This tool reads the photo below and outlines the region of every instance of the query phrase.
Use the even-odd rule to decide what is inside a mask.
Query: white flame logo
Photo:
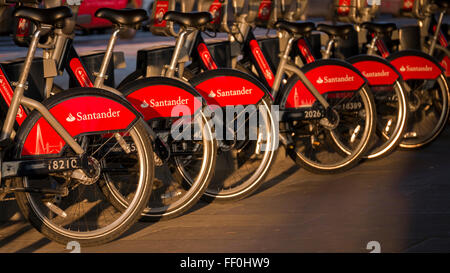
[[[262,8],[261,15],[265,17],[266,16],[268,15],[270,11],[269,10],[267,6],[265,6]]]
[[[18,28],[22,31],[25,31],[27,29],[28,25],[28,21],[25,19],[21,19],[18,24]]]
[[[142,104],[141,103],[141,108],[145,108],[144,109],[149,107],[149,104],[144,100]]]
[[[219,9],[218,7],[214,7],[210,12],[213,17],[213,19],[217,19],[220,15]]]
[[[156,17],[156,18],[158,21],[158,23],[162,23],[164,15],[165,14],[163,9],[160,9],[157,14]]]
[[[316,82],[319,84],[321,84],[325,81],[320,77],[319,77]]]
[[[404,4],[405,8],[409,8],[408,9],[413,7],[413,1],[407,0],[409,1],[405,1]]]
[[[22,118],[24,113],[23,112],[23,111],[20,107],[18,110],[17,116],[18,118]]]
[[[406,69],[403,65],[400,69],[401,72],[405,72],[406,70]]]
[[[208,97],[213,98],[217,97],[216,96],[216,95],[212,90],[209,95],[208,96]]]
[[[66,121],[71,122],[75,121],[75,117],[73,117],[73,116],[70,112],[69,115],[66,119]]]

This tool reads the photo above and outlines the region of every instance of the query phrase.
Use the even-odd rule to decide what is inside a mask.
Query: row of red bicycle
[[[20,44],[30,48],[17,81],[9,80],[4,68],[0,69],[0,90],[3,100],[4,119],[0,145],[2,153],[1,199],[16,198],[23,215],[36,228],[54,241],[64,244],[75,240],[84,245],[98,245],[117,238],[139,219],[152,221],[176,217],[183,214],[200,200],[230,202],[244,198],[255,192],[264,181],[280,148],[297,164],[312,172],[328,174],[349,170],[364,160],[382,158],[399,148],[416,149],[431,144],[444,129],[449,117],[449,89],[445,64],[449,56],[446,38],[442,31],[443,19],[449,7],[446,0],[418,0],[409,12],[423,22],[419,49],[404,49],[404,31],[392,23],[371,23],[378,8],[375,1],[362,5],[363,1],[338,1],[335,9],[337,17],[354,24],[331,24],[300,21],[306,8],[305,1],[235,0],[213,0],[191,1],[155,0],[150,16],[145,10],[99,8],[94,17],[111,22],[113,31],[97,70],[89,71],[74,46],[76,24],[81,2],[46,1],[43,9],[38,1],[8,1],[17,5],[13,15],[21,22],[31,26],[29,35],[22,34]],[[116,86],[108,81],[115,58],[114,49],[121,32],[141,28],[146,21],[152,34],[176,37],[176,45],[137,52],[137,69]],[[27,84],[37,48],[42,49],[43,90],[29,90],[43,95],[41,101],[24,97],[24,91],[35,87]],[[67,90],[55,84],[55,78],[67,72],[75,88]],[[226,32],[228,39],[215,45],[207,44],[203,35],[212,35]],[[278,35],[258,39],[254,32],[257,27]],[[395,43],[395,32],[400,42]]]

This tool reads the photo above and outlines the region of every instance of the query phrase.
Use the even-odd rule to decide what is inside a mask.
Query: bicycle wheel
[[[21,192],[16,193],[17,202],[25,218],[38,230],[50,239],[62,244],[72,241],[77,241],[83,246],[92,246],[106,243],[119,237],[137,221],[146,205],[151,191],[154,173],[152,145],[143,120],[139,119],[125,129],[110,131],[90,132],[78,134],[75,139],[85,151],[89,161],[90,171],[88,176],[84,175],[77,170],[72,170],[61,173],[42,176],[33,176],[16,178],[15,182],[18,187],[23,187],[59,189],[65,194],[44,194]],[[17,159],[29,159],[27,152],[27,143],[34,143],[41,154],[52,154],[58,152],[58,157],[66,157],[75,156],[74,152],[67,146],[50,145],[45,135],[49,133],[49,128],[43,127],[43,118],[38,112],[34,111],[25,122],[18,134],[17,139],[19,145],[15,154]],[[79,105],[86,100],[83,94],[93,94],[96,101],[100,95],[109,99],[118,97],[107,92],[94,89],[81,89],[56,95],[44,103],[49,109],[56,108],[72,98],[77,98],[76,109],[89,107]],[[109,201],[109,197],[104,195],[106,186],[110,189],[109,193],[114,195],[125,203],[126,207],[122,210],[117,210]],[[96,111],[103,107],[98,104],[92,104],[91,110]],[[68,117],[66,112],[63,117],[56,117],[60,123]],[[75,120],[67,118],[67,123]],[[45,134],[41,131],[46,128]],[[39,158],[43,156],[33,156]]]
[[[277,128],[271,110],[272,101],[265,91],[265,87],[253,77],[239,71],[227,69],[219,69],[205,72],[191,79],[191,82],[202,95],[212,101],[211,105],[218,104],[224,109],[233,105],[220,105],[220,101],[214,101],[218,96],[211,96],[212,90],[231,90],[230,83],[237,83],[238,88],[251,88],[254,96],[261,92],[261,96],[256,104],[240,105],[245,97],[232,102],[237,104],[236,111],[227,116],[226,110],[221,112],[226,113],[219,122],[215,123],[216,135],[218,130],[225,134],[229,133],[228,137],[219,137],[217,141],[218,147],[215,173],[204,195],[204,199],[209,202],[215,201],[222,202],[228,202],[242,199],[254,193],[263,182],[271,167],[277,150]]]
[[[347,60],[365,76],[367,80],[375,101],[377,118],[376,127],[376,132],[370,144],[371,148],[365,158],[370,159],[380,158],[389,154],[394,151],[402,140],[405,132],[408,113],[407,100],[407,96],[404,83],[399,72],[386,60],[376,56],[364,55],[359,55],[350,58]],[[350,150],[345,152],[349,154]]]
[[[200,108],[202,105],[201,98],[192,87],[178,80],[161,77],[152,77],[131,82],[123,86],[121,90],[127,98],[136,108],[141,110],[148,124],[167,145],[170,151],[170,157],[167,161],[157,160],[156,177],[152,193],[146,208],[143,212],[141,219],[151,221],[164,220],[176,217],[184,213],[197,203],[206,189],[213,175],[216,159],[216,146],[211,126],[201,107],[196,113],[182,116],[172,116],[172,113],[177,105],[162,107],[153,103],[175,100],[189,102],[188,105],[197,100]],[[159,112],[160,109],[165,109],[165,113]]]
[[[415,80],[411,79],[406,81],[409,99],[409,108],[410,114],[407,125],[407,130],[404,138],[400,145],[401,148],[410,149],[415,149],[423,147],[435,140],[444,129],[449,116],[449,85],[443,72],[436,80]]]
[[[322,118],[326,111],[319,103],[315,103],[312,107],[291,109],[286,109],[284,104],[279,107],[286,111],[280,125],[280,130],[285,136],[288,142],[287,152],[295,162],[307,170],[316,173],[333,173],[345,171],[355,166],[368,151],[370,142],[375,132],[376,112],[373,96],[365,86],[358,91],[350,92],[332,92],[325,94],[325,98],[330,105],[332,119],[332,123],[324,122]],[[291,90],[299,79],[295,75],[286,86],[287,90]]]
[[[250,195],[257,190],[272,166],[272,162],[276,156],[276,151],[275,147],[269,148],[275,144],[276,134],[269,106],[269,102],[263,101],[259,107],[259,110],[253,114],[259,117],[262,126],[255,126],[247,121],[245,125],[245,138],[240,140],[232,141],[218,141],[218,147],[217,166],[215,170],[215,175],[204,195],[206,201],[234,201],[242,199]],[[235,133],[240,129],[236,128],[227,128]],[[251,114],[247,116],[247,120],[251,120]],[[251,135],[257,136],[257,138],[251,138]]]
[[[197,203],[205,191],[211,179],[215,165],[216,155],[216,149],[211,130],[204,115],[202,114],[195,117],[184,117],[174,120],[167,120],[163,122],[154,121],[150,123],[151,127],[160,135],[167,135],[170,128],[170,124],[178,123],[191,124],[192,127],[199,126],[202,137],[197,140],[178,140],[169,135],[167,143],[170,148],[171,156],[170,160],[163,164],[158,164],[156,169],[157,177],[150,200],[147,207],[143,212],[143,219],[153,221],[161,219],[167,220],[181,215]]]
[[[407,104],[407,98],[401,83],[397,81],[394,86],[372,86],[371,89],[376,106],[376,132],[369,145],[371,148],[365,156],[365,158],[372,159],[380,158],[388,155],[396,149],[402,140],[406,129],[406,124],[408,115]],[[345,151],[349,154],[351,151]]]

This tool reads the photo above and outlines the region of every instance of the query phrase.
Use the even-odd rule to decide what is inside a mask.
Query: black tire
[[[271,111],[272,100],[267,94],[260,102],[258,110],[254,113],[264,121],[264,126],[251,127],[246,123],[245,140],[239,140],[229,144],[225,141],[217,141],[218,145],[217,158],[217,166],[215,170],[215,174],[203,196],[204,200],[210,202],[233,202],[247,197],[256,191],[260,186],[269,172],[274,160],[278,146],[276,146],[277,133]],[[229,76],[239,77],[252,83],[262,90],[268,93],[265,87],[257,80],[253,77],[236,70],[224,69],[220,69],[206,72],[192,78],[191,81],[194,87],[214,77]],[[250,131],[258,135],[258,139],[249,139]],[[236,133],[235,129],[230,130]]]
[[[336,128],[330,130],[322,126],[317,119],[308,121],[289,118],[289,115],[280,123],[280,129],[284,134],[288,142],[293,144],[287,146],[287,151],[291,158],[300,166],[311,172],[321,174],[331,174],[346,171],[356,166],[367,153],[370,148],[370,141],[372,141],[375,132],[376,116],[376,109],[374,99],[372,93],[364,86],[351,97],[355,101],[361,103],[361,109],[359,109],[338,112],[339,117],[339,122]],[[352,144],[355,140],[354,135],[360,137],[359,131],[364,131],[357,144]],[[296,76],[287,83],[287,88],[296,82]],[[353,119],[364,118],[362,122],[357,124],[353,122]],[[334,103],[327,98],[333,109],[336,109]],[[344,116],[348,121],[348,125],[343,123]],[[344,103],[343,99],[336,102]],[[285,109],[281,105],[280,109]]]
[[[142,211],[146,206],[151,192],[154,174],[153,152],[151,142],[143,120],[139,120],[126,131],[120,132],[123,140],[130,150],[128,157],[124,156],[124,147],[120,145],[119,141],[114,142],[114,136],[109,137],[103,132],[80,135],[75,138],[97,162],[105,161],[116,164],[114,168],[106,169],[102,163],[95,164],[98,178],[91,184],[83,183],[79,180],[58,176],[48,175],[44,177],[23,177],[14,179],[16,186],[21,187],[37,185],[41,187],[52,186],[67,187],[68,192],[64,196],[46,195],[19,192],[15,194],[20,209],[25,218],[38,230],[50,239],[61,244],[66,244],[71,241],[77,241],[82,246],[94,246],[104,244],[118,238],[134,224],[139,220]],[[105,173],[127,173],[127,180],[117,181],[116,193],[120,190],[121,198],[130,204],[123,210],[117,210],[108,202],[108,198],[103,193],[106,186]],[[85,88],[57,94],[43,103],[50,109],[63,100],[85,94],[95,94],[112,98],[119,97],[108,92],[90,88]],[[16,137],[17,142],[16,159],[21,159],[25,141],[28,137],[32,128],[41,117],[38,112],[33,111],[22,126]],[[71,148],[63,149],[63,156],[75,155]],[[117,153],[121,159],[130,158],[127,162],[122,161],[120,165],[116,163]],[[136,166],[140,169],[131,169],[136,175],[136,181],[130,174],[130,166]],[[127,164],[132,162],[136,164]]]
[[[225,151],[218,148],[218,159],[223,161],[218,163],[228,162],[228,165],[220,164],[216,168],[215,175],[204,195],[204,200],[208,202],[232,202],[243,199],[253,194],[261,185],[265,180],[270,171],[277,154],[278,148],[276,147],[261,153],[254,153],[254,149],[257,149],[258,140],[247,140],[246,143],[237,146],[234,149]],[[272,101],[265,99],[262,106],[265,110],[261,111],[267,126],[273,120],[269,110],[268,114],[264,113],[270,106]],[[277,135],[274,129],[271,133],[265,133],[270,138],[270,142],[266,140],[266,145],[276,141]],[[238,166],[230,174],[231,166]],[[255,130],[262,130],[260,128]]]
[[[143,211],[141,220],[148,221],[157,221],[170,219],[182,215],[196,204],[205,191],[213,175],[216,162],[216,144],[214,139],[212,130],[205,115],[201,111],[193,117],[171,118],[158,118],[147,121],[148,125],[163,139],[166,139],[166,143],[170,149],[170,158],[167,162],[161,163],[156,167],[157,177],[147,208]],[[200,97],[192,87],[183,82],[173,79],[161,77],[151,77],[127,83],[119,90],[127,96],[143,88],[147,88],[153,85],[160,86],[173,86],[185,90],[191,94]],[[202,129],[201,140],[175,140],[171,133],[171,125],[182,120],[196,124]],[[132,101],[138,107],[142,102]],[[140,77],[137,72],[134,77]]]
[[[408,96],[409,94],[409,107],[410,113],[407,126],[407,132],[404,139],[400,144],[400,147],[404,149],[418,149],[426,146],[433,142],[443,131],[447,123],[449,116],[449,85],[443,72],[434,83],[432,87],[428,87],[427,84],[431,81],[425,80],[410,80],[406,81],[409,87]]]
[[[141,220],[150,221],[168,220],[179,216],[185,213],[195,205],[203,195],[209,184],[213,176],[216,163],[216,144],[206,118],[202,115],[197,117],[199,123],[204,129],[202,134],[204,137],[199,141],[174,141],[169,144],[171,151],[171,157],[168,163],[156,168],[159,185],[155,185],[154,187],[147,206],[142,213]],[[196,160],[196,154],[199,154],[200,159]],[[192,155],[186,155],[187,150]]]
[[[379,159],[389,155],[400,145],[407,127],[406,127],[409,114],[408,107],[408,102],[407,95],[402,82],[397,81],[392,88],[382,87],[372,87],[372,89],[376,106],[376,112],[377,116],[376,121],[376,133],[371,143],[371,148],[365,156],[366,159]]]

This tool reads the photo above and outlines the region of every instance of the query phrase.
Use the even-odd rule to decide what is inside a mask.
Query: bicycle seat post
[[[165,76],[171,78],[175,77],[175,73],[177,69],[178,64],[183,53],[183,49],[187,48],[190,46],[186,44],[193,39],[191,39],[190,40],[191,34],[197,33],[195,29],[186,29],[182,28],[177,38],[175,47],[173,55],[170,63],[165,73]],[[181,73],[180,71],[180,75],[182,75]]]
[[[441,28],[446,11],[444,10],[443,9],[440,13],[437,25],[436,26],[435,32],[432,38],[432,39],[429,51],[429,55],[433,56],[434,50],[435,52],[436,45],[438,41]]]
[[[333,36],[329,36],[329,40],[326,47],[324,47],[321,49],[322,57],[323,59],[327,59],[331,58],[332,54],[333,45],[336,43],[337,39],[337,37]]]
[[[109,41],[107,47],[100,69],[98,73],[96,72],[93,73],[96,78],[95,77],[94,87],[98,88],[102,88],[104,85],[104,81],[108,78],[107,74],[108,68],[114,53],[114,48],[118,38],[119,32],[120,34],[121,28],[119,27],[114,28],[114,29]]]

